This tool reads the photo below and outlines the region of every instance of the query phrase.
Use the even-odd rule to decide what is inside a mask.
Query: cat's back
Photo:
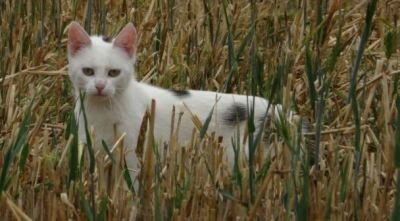
[[[181,99],[186,103],[188,107],[192,107],[195,113],[202,116],[203,120],[207,117],[211,110],[213,111],[217,121],[222,124],[231,125],[245,120],[247,116],[250,111],[254,111],[254,116],[265,116],[266,111],[268,107],[268,101],[265,99],[260,97],[234,94],[222,93],[207,91],[190,90],[188,95]]]

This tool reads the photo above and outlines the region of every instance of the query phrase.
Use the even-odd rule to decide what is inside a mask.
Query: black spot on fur
[[[247,116],[247,106],[241,103],[233,103],[227,110],[223,118],[224,122],[229,125],[234,125],[238,123],[246,120]]]
[[[106,42],[110,43],[112,40],[112,38],[107,36],[102,36],[102,40],[105,42]]]
[[[190,96],[190,92],[186,90],[180,90],[170,89],[170,91],[175,95],[173,96],[181,97],[185,97]]]

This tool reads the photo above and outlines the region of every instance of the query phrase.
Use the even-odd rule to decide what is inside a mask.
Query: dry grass
[[[0,163],[1,167],[0,184],[0,213],[5,220],[130,220],[135,218],[141,220],[396,220],[400,205],[396,198],[397,170],[400,166],[400,138],[397,96],[399,84],[398,20],[400,5],[399,1],[378,1],[364,47],[361,36],[369,19],[366,15],[368,0],[349,1],[340,0],[326,1],[220,1],[200,0],[134,1],[116,0],[72,1],[44,0],[8,0],[0,2]],[[76,128],[71,120],[73,104],[71,86],[66,74],[65,28],[72,20],[87,21],[93,33],[113,35],[129,20],[138,28],[139,40],[137,68],[138,78],[166,88],[188,88],[227,91],[237,93],[257,93],[296,111],[311,123],[311,129],[307,136],[317,137],[312,149],[318,153],[319,166],[308,167],[308,160],[297,152],[296,125],[277,125],[277,130],[271,130],[271,146],[276,155],[264,161],[256,159],[252,170],[244,161],[232,171],[222,164],[223,150],[214,134],[208,134],[206,139],[198,140],[198,130],[193,130],[193,139],[184,146],[176,143],[176,128],[180,119],[175,119],[168,148],[153,142],[136,150],[143,163],[139,189],[134,193],[129,190],[129,180],[123,173],[124,164],[122,154],[117,144],[113,150],[113,157],[98,152],[94,155],[76,144]],[[143,133],[152,129],[152,112],[143,125]],[[362,55],[359,69],[354,66],[357,54]],[[357,74],[351,81],[350,72],[355,69]],[[358,50],[360,43],[364,51]]]

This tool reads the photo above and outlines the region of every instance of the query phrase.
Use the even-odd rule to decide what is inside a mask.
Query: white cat
[[[195,127],[191,119],[191,113],[197,116],[203,123],[214,107],[212,119],[207,131],[215,131],[219,136],[223,136],[223,142],[226,149],[228,160],[232,166],[234,157],[231,138],[237,133],[237,128],[240,127],[240,134],[244,134],[249,107],[255,101],[254,116],[256,127],[260,129],[262,120],[266,115],[268,103],[265,99],[258,97],[194,90],[182,91],[166,90],[143,83],[138,82],[135,78],[134,64],[136,59],[137,33],[135,27],[130,23],[124,27],[120,33],[112,40],[103,37],[95,36],[90,37],[78,23],[72,22],[69,27],[68,36],[68,47],[69,75],[74,87],[77,100],[75,112],[79,117],[79,137],[85,143],[85,136],[84,124],[79,99],[80,91],[86,93],[84,103],[89,127],[93,126],[96,136],[95,145],[99,147],[103,139],[110,147],[115,143],[114,128],[115,126],[120,134],[127,132],[124,141],[124,146],[127,150],[126,159],[129,168],[133,171],[131,175],[136,176],[137,167],[138,163],[134,153],[137,142],[137,138],[144,113],[148,109],[152,99],[156,100],[155,134],[155,140],[168,141],[170,134],[172,109],[175,105],[177,116],[180,112],[184,112],[179,133],[179,140],[183,144],[191,138],[193,128]]]

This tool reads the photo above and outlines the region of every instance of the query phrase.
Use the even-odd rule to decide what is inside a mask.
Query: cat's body
[[[79,99],[80,91],[86,93],[84,103],[89,126],[93,126],[96,138],[94,143],[99,148],[102,139],[111,147],[118,137],[125,132],[124,146],[127,151],[126,160],[129,167],[133,170],[137,169],[137,161],[134,153],[141,124],[145,111],[149,108],[152,100],[156,101],[155,132],[155,141],[168,142],[171,132],[171,116],[173,107],[175,107],[175,119],[179,119],[179,114],[183,112],[179,133],[179,140],[183,145],[191,138],[194,125],[191,119],[193,114],[197,116],[203,123],[213,109],[213,115],[208,131],[214,131],[218,136],[222,136],[230,164],[233,162],[233,151],[231,147],[232,138],[240,127],[241,136],[245,131],[248,112],[254,103],[254,117],[257,130],[262,127],[262,121],[265,117],[268,103],[265,99],[258,97],[192,90],[186,91],[177,91],[163,89],[138,82],[134,79],[134,68],[136,49],[136,29],[129,23],[112,42],[95,36],[89,37],[83,29],[76,23],[72,23],[69,30],[68,42],[69,74],[74,86],[77,100],[76,113],[79,117],[79,137],[84,143],[86,138]]]

